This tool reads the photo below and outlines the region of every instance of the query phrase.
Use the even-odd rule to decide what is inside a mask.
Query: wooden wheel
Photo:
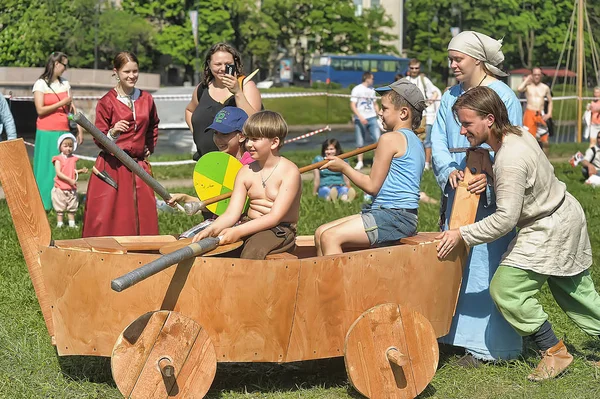
[[[345,363],[350,382],[358,392],[371,399],[390,398],[398,399],[413,398],[423,391],[432,379],[436,371],[439,355],[438,345],[433,327],[423,315],[399,305],[390,303],[376,306],[363,313],[350,327],[345,340]]]
[[[119,337],[113,349],[111,364],[113,377],[121,393],[127,398],[165,398],[169,397],[186,398],[202,398],[210,388],[216,372],[216,353],[213,345],[204,329],[193,320],[176,312],[168,311],[149,312],[140,317],[128,326]]]

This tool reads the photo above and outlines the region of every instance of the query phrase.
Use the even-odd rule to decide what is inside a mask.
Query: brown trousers
[[[258,232],[246,238],[240,257],[244,259],[264,260],[269,253],[279,253],[287,251],[295,247],[296,229],[292,225],[285,223],[268,230]]]

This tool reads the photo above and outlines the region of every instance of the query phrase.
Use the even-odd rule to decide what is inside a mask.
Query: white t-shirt
[[[423,115],[426,119],[426,125],[433,125],[436,115],[437,111],[439,108],[441,96],[441,91],[432,83],[430,79],[424,76],[420,76],[413,78],[407,76],[406,79],[417,86],[427,100],[432,99],[437,92],[437,99],[428,106],[423,113]]]
[[[363,84],[359,84],[352,89],[351,93],[351,97],[350,101],[356,103],[357,112],[366,119],[378,116],[374,107],[376,94],[375,89],[367,87]],[[359,119],[355,116],[354,114],[354,119]]]

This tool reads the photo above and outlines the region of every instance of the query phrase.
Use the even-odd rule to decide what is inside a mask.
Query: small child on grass
[[[65,210],[68,216],[68,225],[72,228],[76,228],[75,219],[75,214],[79,205],[76,182],[78,173],[88,173],[88,168],[76,169],[76,163],[79,158],[73,155],[77,147],[77,142],[75,137],[70,133],[65,133],[58,138],[57,144],[60,154],[51,158],[56,171],[55,183],[51,192],[51,196],[53,207],[57,214],[57,227],[61,227],[64,225],[63,220]]]
[[[422,113],[426,106],[424,97],[416,85],[402,78],[390,85],[375,89],[381,96],[381,107],[379,113],[385,129],[390,131],[381,136],[374,157],[374,162],[370,175],[365,175],[355,170],[342,160],[334,156],[328,156],[329,161],[323,168],[342,173],[366,193],[374,196],[373,203],[365,208],[361,214],[349,216],[320,226],[315,233],[315,242],[319,256],[343,253],[343,245],[365,246],[364,247],[390,244],[402,238],[416,234],[418,215],[420,184],[425,162],[425,154],[422,144],[413,131],[420,125]]]

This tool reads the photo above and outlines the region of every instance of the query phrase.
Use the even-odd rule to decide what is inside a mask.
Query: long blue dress
[[[449,334],[441,338],[439,342],[466,348],[467,352],[479,359],[487,360],[510,359],[518,356],[522,348],[522,339],[504,319],[497,309],[489,294],[489,284],[500,262],[502,256],[515,235],[514,231],[491,243],[479,245],[472,248],[466,266],[456,311]],[[452,106],[460,95],[464,92],[459,84],[445,92],[431,133],[433,169],[437,181],[447,199],[446,217],[445,224],[447,228],[455,192],[448,183],[449,174],[456,169],[464,170],[466,163],[466,153],[450,153],[449,148],[469,147],[468,139],[460,135],[460,127],[452,112]],[[507,85],[500,81],[494,81],[489,87],[499,95],[507,107],[510,122],[515,125],[522,126],[522,108],[517,97]],[[492,190],[488,188],[487,195],[482,195],[477,212],[476,222],[495,212],[496,208]]]

